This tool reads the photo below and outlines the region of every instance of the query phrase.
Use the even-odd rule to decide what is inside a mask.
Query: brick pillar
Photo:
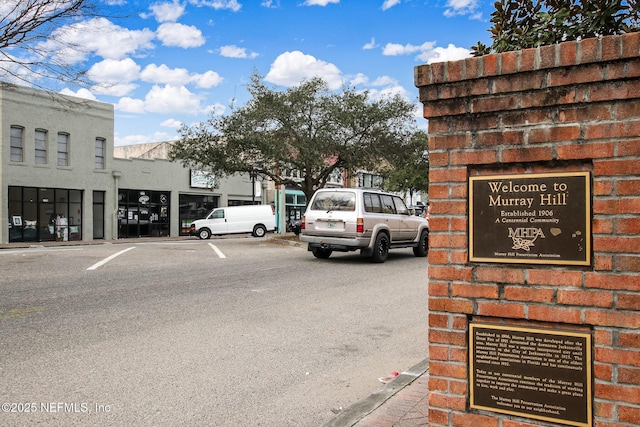
[[[429,127],[431,227],[429,261],[429,426],[492,426],[499,427],[555,425],[553,421],[469,407],[470,395],[469,324],[475,321],[548,329],[574,330],[591,335],[592,353],[592,375],[591,418],[587,424],[604,427],[640,425],[640,210],[640,33],[584,40],[445,63],[418,66],[415,70],[415,82]],[[473,176],[553,173],[588,172],[591,182],[590,196],[591,258],[587,266],[469,261],[469,181]]]

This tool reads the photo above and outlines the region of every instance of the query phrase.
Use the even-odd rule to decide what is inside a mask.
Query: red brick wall
[[[468,409],[468,326],[470,319],[505,319],[520,324],[572,327],[593,332],[593,425],[601,427],[640,425],[640,33],[594,39],[416,67],[415,81],[429,126],[431,227],[429,262],[429,349],[430,353],[429,426],[487,426],[506,427],[550,425],[544,422]],[[468,262],[468,177],[472,175],[542,172],[591,171],[593,179],[592,196],[592,267],[472,263]]]

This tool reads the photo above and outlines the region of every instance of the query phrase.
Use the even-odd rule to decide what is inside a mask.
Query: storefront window
[[[56,240],[63,241],[75,239],[81,240],[82,196],[82,190],[55,189],[24,187],[9,187],[9,241],[51,241]]]
[[[143,237],[151,236],[156,237],[169,235],[169,222],[170,214],[169,210],[170,202],[170,191],[124,190],[120,190],[119,196],[118,219],[119,224],[118,237],[122,238]]]
[[[219,206],[219,196],[203,195],[180,195],[179,198],[180,213],[179,211],[180,231],[180,235],[188,235],[189,233],[191,223],[196,220],[204,218],[215,208]]]

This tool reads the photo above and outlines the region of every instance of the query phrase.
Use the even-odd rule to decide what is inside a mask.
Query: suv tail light
[[[302,216],[301,220],[300,229],[303,230],[305,229],[305,216]]]
[[[362,218],[357,218],[356,232],[359,233],[364,233],[364,219]]]

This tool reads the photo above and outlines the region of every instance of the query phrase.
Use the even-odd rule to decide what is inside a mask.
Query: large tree
[[[387,157],[409,142],[415,130],[414,105],[400,96],[371,100],[367,91],[359,92],[350,88],[344,88],[339,92],[330,91],[325,81],[316,77],[284,91],[277,91],[265,85],[261,76],[254,72],[247,88],[252,97],[245,106],[235,109],[227,116],[211,116],[206,122],[184,127],[180,130],[181,139],[174,144],[169,155],[172,160],[179,160],[186,166],[206,170],[219,177],[240,173],[253,173],[272,180],[278,185],[288,185],[302,190],[309,199],[315,190],[325,186],[332,172],[338,169],[351,172],[361,168],[375,173],[387,164]],[[293,177],[290,171],[298,171],[301,178]]]
[[[490,30],[493,42],[491,46],[487,46],[480,42],[472,47],[473,55],[479,56],[493,52],[503,52],[554,44],[566,41],[637,31],[640,27],[639,0],[592,0],[588,1],[572,0],[499,0],[494,3],[495,10],[491,15],[492,26]]]
[[[389,158],[389,164],[387,169],[383,173],[384,181],[384,188],[391,191],[407,193],[412,197],[416,192],[428,192],[429,180],[428,174],[429,170],[428,141],[428,136],[426,132],[422,131],[417,131],[411,138],[409,142],[399,151]]]
[[[37,82],[44,80],[53,80],[84,84],[84,71],[66,60],[68,56],[60,53],[70,50],[81,51],[82,47],[74,44],[65,37],[65,33],[57,30],[62,27],[77,22],[80,18],[97,16],[98,10],[96,0],[1,0],[0,5],[0,79],[25,83],[29,85],[43,86]]]

